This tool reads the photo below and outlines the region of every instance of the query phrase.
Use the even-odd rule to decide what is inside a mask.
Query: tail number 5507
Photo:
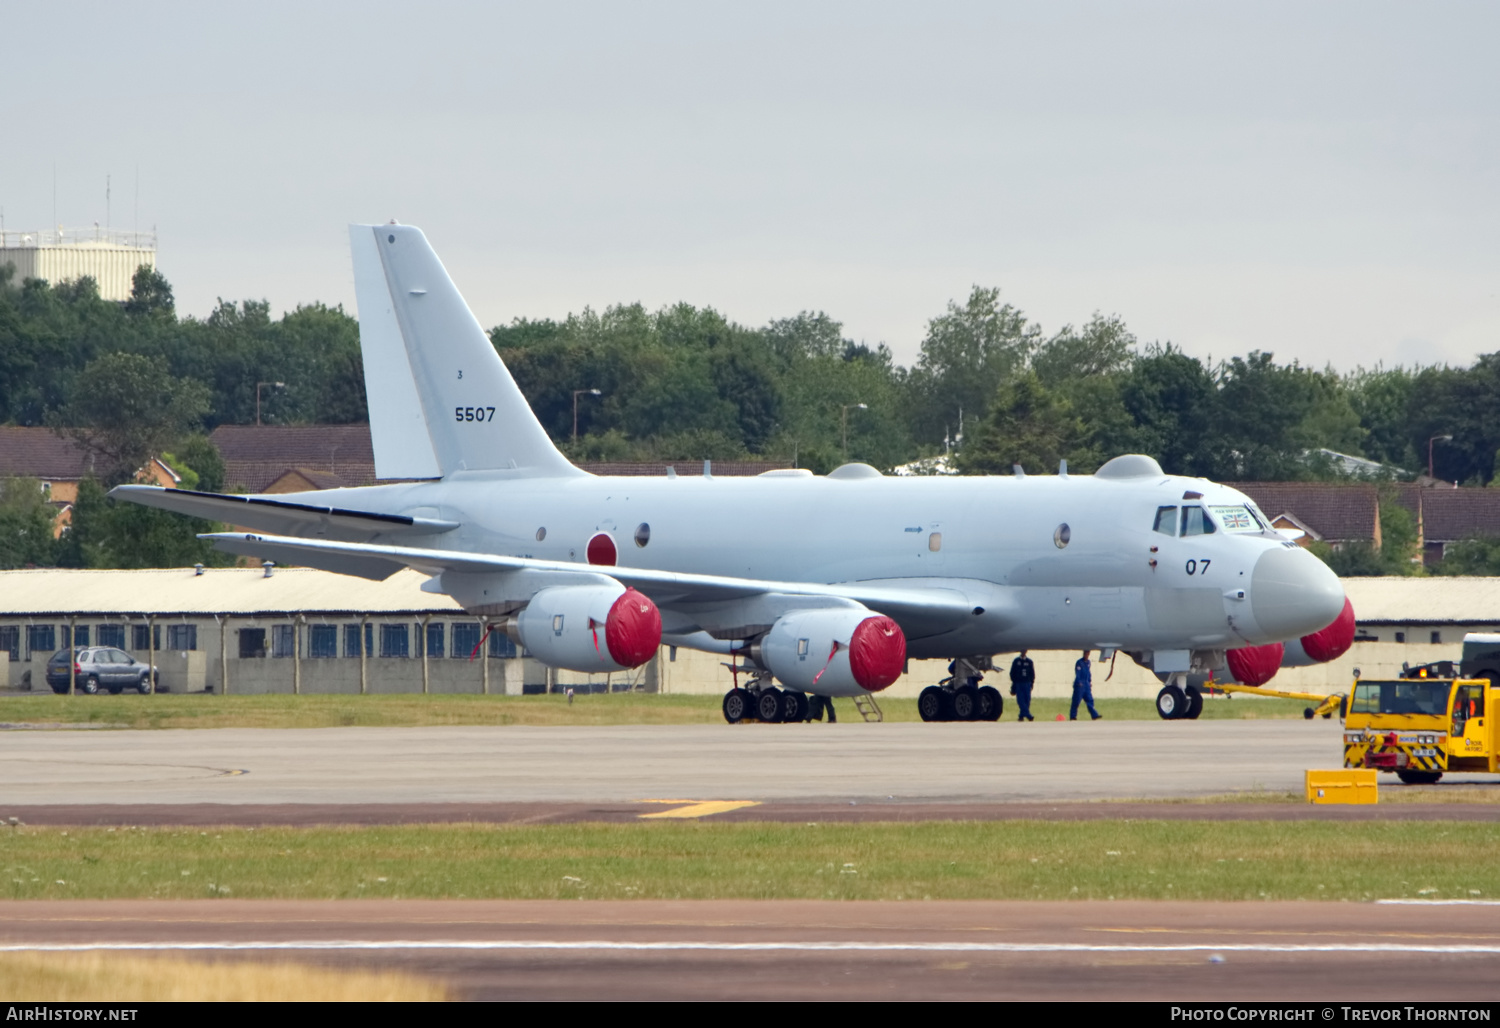
[[[460,422],[481,422],[492,421],[496,408],[490,405],[489,407],[455,407],[455,421]]]

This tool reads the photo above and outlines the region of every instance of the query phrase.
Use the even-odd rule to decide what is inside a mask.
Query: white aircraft
[[[866,464],[848,463],[825,475],[782,469],[751,478],[715,478],[707,461],[701,476],[601,477],[576,469],[554,446],[421,231],[392,224],[351,226],[360,331],[377,475],[402,482],[286,495],[234,496],[134,485],[116,488],[113,497],[251,529],[208,536],[220,550],[381,580],[408,566],[432,576],[423,588],[450,595],[468,611],[490,619],[545,665],[587,673],[641,666],[665,644],[726,654],[746,679],[724,696],[726,719],[803,720],[809,695],[852,696],[891,686],[911,657],[953,659],[953,678],[924,691],[918,706],[927,720],[997,718],[999,691],[972,684],[996,654],[1023,648],[1123,651],[1164,680],[1157,707],[1163,717],[1196,717],[1206,676],[1261,685],[1279,666],[1333,659],[1353,642],[1354,614],[1334,573],[1272,525],[1245,494],[1210,481],[1166,475],[1151,456],[1119,455],[1091,475],[952,477],[888,477]]]

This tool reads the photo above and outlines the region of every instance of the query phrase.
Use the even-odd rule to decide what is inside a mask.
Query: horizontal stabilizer
[[[124,485],[111,490],[110,497],[173,512],[286,536],[331,538],[352,541],[366,541],[383,536],[417,536],[447,532],[460,526],[453,522],[269,499],[262,496],[231,495],[138,485]]]

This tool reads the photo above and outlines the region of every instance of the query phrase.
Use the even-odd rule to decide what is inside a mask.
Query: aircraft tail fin
[[[422,232],[411,226],[350,225],[364,371],[377,474],[379,478],[424,478],[444,476],[456,471],[512,469],[538,476],[581,474],[553,444]]]

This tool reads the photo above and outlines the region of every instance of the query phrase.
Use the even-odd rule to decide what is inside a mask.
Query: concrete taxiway
[[[204,959],[296,960],[329,965],[400,969],[440,977],[465,999],[1090,999],[1280,1001],[1490,1001],[1500,963],[1500,934],[1493,905],[1112,902],[1108,903],[975,902],[591,901],[458,901],[258,902],[206,901],[12,902],[1,904],[0,949],[168,951]]]
[[[243,729],[5,733],[0,762],[6,805],[139,804],[374,804],[520,802],[598,803],[660,798],[862,802],[1019,802],[1136,798],[1167,799],[1257,790],[1301,791],[1304,768],[1340,766],[1342,754],[1339,722],[1312,721],[1087,722],[694,726],[337,728],[288,730]]]

